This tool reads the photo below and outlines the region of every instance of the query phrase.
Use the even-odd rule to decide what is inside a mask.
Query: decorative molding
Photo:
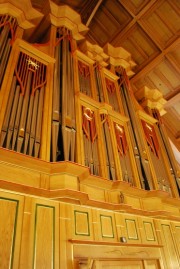
[[[104,51],[101,47],[96,44],[91,44],[90,42],[86,41],[85,41],[81,43],[80,46],[81,51],[87,55],[87,56],[93,60],[98,62],[101,66],[106,67],[108,65],[107,61],[109,58],[109,57]]]
[[[172,198],[169,193],[160,190],[152,191],[146,191],[132,186],[128,183],[123,181],[111,181],[98,176],[91,175],[88,167],[66,161],[63,162],[53,163],[37,159],[15,152],[6,149],[0,148],[0,188],[5,190],[23,194],[44,197],[52,200],[56,200],[66,202],[73,204],[78,204],[115,211],[127,212],[127,213],[163,219],[168,219],[178,221],[180,220],[179,207],[180,209],[180,203],[179,199]],[[127,195],[132,195],[141,199],[143,206],[139,209],[127,204],[121,204],[112,202],[96,200],[90,198],[88,192],[79,191],[80,186],[84,185],[91,186],[91,189],[97,190],[97,188],[108,193],[115,192],[118,196],[122,191],[125,197]],[[73,189],[69,189],[69,178],[73,176]],[[166,208],[168,204],[171,207],[173,211],[161,210],[161,208]],[[152,207],[146,206],[151,204],[153,201]],[[27,181],[23,181],[25,177]],[[157,201],[154,203],[154,198]],[[53,184],[54,179],[56,182]],[[6,173],[7,169],[9,173]]]
[[[151,222],[143,221],[144,228],[146,237],[147,242],[148,241],[156,241],[155,236],[154,229],[153,231],[153,226]],[[147,230],[146,229],[146,225],[149,225],[151,229],[152,233],[151,231],[152,237],[153,238],[148,237]]]
[[[75,229],[75,235],[88,236],[90,236],[89,218],[89,216],[88,212],[86,212],[75,210],[74,213]],[[86,232],[85,230],[84,232],[79,230],[78,231],[77,218],[83,218],[82,217],[83,214],[86,219],[86,224],[87,224],[85,227],[84,223],[85,224],[83,221],[83,225],[81,225],[80,229],[81,228],[83,227],[84,230],[86,227]],[[81,219],[81,223],[82,223],[82,219]],[[81,214],[81,217],[80,216]]]
[[[136,221],[133,219],[125,219],[126,227],[129,241],[130,240],[139,240],[137,229],[136,225]],[[134,235],[133,237],[132,232],[128,231],[131,229],[132,231],[132,225],[135,227],[133,227],[134,229]]]
[[[17,203],[16,204],[14,219],[14,222],[12,234],[10,236],[12,245],[11,243],[11,252],[9,257],[7,257],[7,259],[9,258],[9,268],[13,268],[14,254],[15,245],[16,237],[17,220],[18,216],[19,202],[18,200],[13,199],[0,196],[0,203],[1,201],[1,200],[13,202]],[[7,231],[5,230],[2,232],[6,233],[5,240],[7,241],[8,239],[8,232],[10,232],[10,223],[8,223],[7,230]],[[3,224],[3,220],[1,220],[1,227],[3,227],[2,222]],[[9,215],[12,214],[12,211],[8,213]],[[2,206],[1,209],[2,211]],[[7,242],[5,243],[7,244]]]
[[[37,9],[32,8],[31,2],[28,0],[22,2],[22,1],[11,0],[11,3],[2,3],[2,1],[0,1],[0,14],[8,14],[16,18],[20,27],[24,29],[28,29],[36,26],[35,25],[35,24],[31,22],[29,22],[37,18],[40,19],[43,17],[43,14],[36,10]],[[28,13],[27,11],[28,9]]]
[[[113,227],[112,216],[104,215],[100,214],[100,218],[101,230],[101,234],[103,238],[114,238],[114,231]],[[106,225],[103,224],[103,220],[105,221],[105,219],[109,219],[109,225],[107,225],[107,221],[105,222],[106,224]],[[108,228],[108,231],[110,227],[112,233],[110,234],[108,234],[105,232]]]
[[[157,89],[150,89],[146,86],[136,91],[135,96],[143,108],[148,107],[151,109],[157,109],[159,112],[162,117],[166,112],[164,108],[167,102],[163,97],[162,93]]]
[[[104,50],[106,54],[110,56],[109,59],[109,63],[113,65],[114,66],[122,66],[126,71],[128,76],[132,76],[134,73],[132,70],[133,67],[136,66],[136,63],[132,60],[131,55],[128,51],[121,47],[114,47],[108,43],[104,46]]]
[[[80,15],[68,6],[67,5],[59,6],[54,3],[55,2],[50,1],[50,7],[51,11],[50,18],[52,24],[57,27],[65,26],[67,28],[72,31],[73,38],[78,41],[84,39],[84,35],[87,33],[88,29],[84,24],[82,24]]]

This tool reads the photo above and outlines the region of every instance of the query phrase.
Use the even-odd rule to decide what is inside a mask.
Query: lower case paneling
[[[180,225],[175,225],[175,238],[177,246],[177,247],[180,255]]]
[[[47,206],[39,204],[36,205],[35,220],[35,228],[34,243],[33,268],[36,269],[42,268],[45,269],[54,269],[55,267],[55,208],[52,206]]]
[[[24,200],[22,196],[1,192],[0,193],[0,268],[3,269],[10,269],[19,268],[19,261],[20,243],[22,223],[22,214],[23,204]]]
[[[177,253],[175,246],[174,241],[171,230],[170,225],[162,224],[162,229],[164,237],[164,244],[166,251],[166,258],[170,267],[170,268],[174,269],[178,269],[180,268],[180,264],[178,260]]]
[[[161,268],[158,260],[145,260],[144,263],[145,269],[160,269]]]
[[[17,200],[0,197],[0,268],[5,269],[13,268],[14,251],[15,245],[16,232],[19,201]]]

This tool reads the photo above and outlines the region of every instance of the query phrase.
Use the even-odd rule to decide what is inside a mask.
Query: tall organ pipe
[[[136,113],[133,105],[130,99],[130,95],[129,91],[132,90],[128,88],[130,87],[129,83],[125,70],[121,69],[121,73],[117,72],[120,78],[121,87],[120,88],[121,93],[124,101],[123,104],[127,115],[130,119],[129,128],[130,126],[130,132],[134,145],[134,149],[135,157],[141,182],[142,189],[143,188],[147,190],[153,189],[152,182],[151,174],[149,166],[148,161],[144,159],[142,147],[141,142],[141,140],[138,129],[138,123],[136,117]]]
[[[54,79],[53,101],[52,122],[52,130],[51,153],[51,161],[55,162],[56,161],[69,160],[75,162],[75,136],[76,132],[75,119],[74,96],[74,87],[73,64],[72,37],[70,31],[65,28],[58,28],[57,32],[55,52],[56,64],[55,62]]]
[[[0,88],[1,86],[3,81],[4,73],[5,72],[9,57],[12,46],[13,40],[14,42],[14,37],[17,26],[17,20],[11,16],[7,15],[1,15],[0,18]]]
[[[164,148],[167,154],[168,160],[170,166],[171,172],[172,175],[175,180],[178,189],[179,195],[180,193],[180,179],[177,174],[175,165],[171,158],[171,153],[167,145],[169,144],[169,141],[167,141],[167,138],[164,133],[163,126],[164,128],[163,123],[160,117],[159,111],[158,111],[155,109],[153,109],[152,112],[153,117],[158,120],[157,125],[162,142],[163,142]]]

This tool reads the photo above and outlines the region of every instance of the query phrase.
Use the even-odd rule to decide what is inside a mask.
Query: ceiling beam
[[[129,12],[132,17],[138,19],[143,15],[144,15],[144,13],[148,11],[156,2],[159,2],[159,0],[151,0],[141,9],[137,15],[134,15],[133,11],[132,13],[131,11],[128,7],[127,2],[129,1],[124,2],[120,0],[119,0],[120,4]]]
[[[111,38],[110,43],[113,43],[111,44],[116,45],[118,41],[118,40],[122,40],[122,39],[126,38],[129,31],[137,22],[145,13],[146,12],[159,0],[152,0],[136,15],[135,15],[128,9],[126,5],[119,0],[120,4],[125,8],[132,17],[133,18],[129,24],[121,31],[121,29],[115,33],[115,35]]]
[[[166,108],[170,107],[179,102],[180,102],[180,93],[177,93],[176,95],[170,98],[164,106]]]
[[[84,5],[80,12],[82,20],[83,23],[88,27],[94,16],[97,11],[103,0],[90,0],[92,1],[87,0]]]
[[[92,19],[97,11],[103,0],[99,0],[95,7],[94,8],[90,16],[89,17],[87,22],[86,25],[88,27]]]
[[[145,74],[153,69],[166,55],[167,54],[173,49],[180,44],[180,38],[177,38],[174,42],[165,49],[156,57],[140,71],[136,74],[130,79],[131,81],[131,83],[133,83],[139,79],[141,77],[145,75]]]
[[[169,93],[165,96],[163,97],[168,101],[174,98],[176,99],[178,94],[179,94],[180,90],[180,86],[178,86],[178,87]]]

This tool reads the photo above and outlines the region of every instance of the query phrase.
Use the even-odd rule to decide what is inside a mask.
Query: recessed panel
[[[117,36],[116,41],[115,39],[116,44],[114,45],[118,46],[122,46],[125,49],[131,53],[132,58],[135,62],[137,65],[134,70],[135,72],[139,71],[142,67],[148,63],[153,59],[159,54],[159,50],[154,43],[138,24],[135,24],[125,36],[123,39]]]
[[[151,222],[143,222],[144,224],[144,226],[146,238],[147,241],[155,241],[155,237],[153,227]]]
[[[146,30],[153,39],[158,42],[158,44],[162,47],[160,48],[164,48],[169,44],[176,39],[176,33],[177,35],[180,28],[180,18],[178,12],[178,8],[176,5],[175,0],[173,5],[172,6],[172,1],[159,1],[150,12],[148,12],[143,16],[142,21],[141,21]]]
[[[180,254],[180,226],[175,226],[175,233],[176,231],[175,237],[177,244],[179,252]]]
[[[113,227],[112,218],[111,216],[101,215],[100,214],[100,219],[101,229],[102,237],[113,238],[114,238],[114,234]]]
[[[138,236],[136,224],[135,220],[131,219],[125,219],[127,231],[128,237],[128,239],[133,240],[138,240]]]
[[[125,8],[126,7],[129,10],[134,14],[135,14],[135,15],[139,13],[142,8],[150,1],[148,0],[127,0],[129,1],[125,0],[121,0],[121,2]]]
[[[53,269],[55,265],[55,260],[54,262],[55,254],[55,208],[51,206],[42,205],[37,203],[36,207],[35,216],[34,247],[33,263],[34,269],[40,268],[49,269]]]
[[[14,248],[16,233],[16,226],[18,210],[18,203],[20,203],[16,200],[13,200],[0,197],[0,268],[12,268],[13,264],[14,252]]]
[[[76,235],[89,236],[90,234],[89,223],[89,219],[88,212],[76,211],[74,211],[75,219],[75,233]]]
[[[179,267],[179,263],[176,250],[175,248],[175,244],[173,243],[175,243],[173,238],[172,233],[170,226],[171,225],[162,224],[162,229],[164,238],[164,242],[165,248],[168,254],[169,252],[169,255],[167,257],[168,260],[169,258],[169,263],[171,263],[171,268],[177,268]]]

